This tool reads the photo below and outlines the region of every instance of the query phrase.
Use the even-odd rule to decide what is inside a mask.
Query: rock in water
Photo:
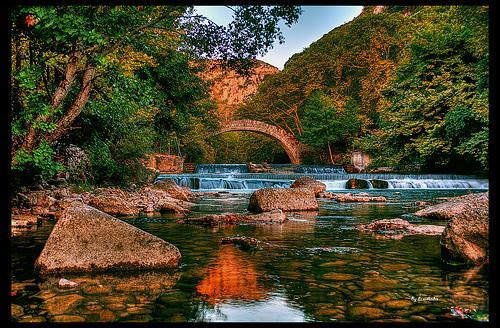
[[[185,201],[189,201],[190,200],[194,197],[193,194],[190,189],[186,187],[182,187],[178,186],[174,180],[170,179],[164,179],[156,182],[154,185],[155,188],[160,189],[165,191],[173,198]]]
[[[489,214],[488,207],[470,207],[462,212],[454,216],[447,224],[441,238],[441,256],[444,261],[455,261],[464,262],[470,264],[477,265],[488,262],[489,254]]]
[[[488,192],[484,193],[469,194],[462,196],[450,198],[445,202],[427,207],[414,213],[414,215],[431,219],[444,220],[448,220],[458,214],[470,209],[479,208],[484,208],[488,211],[489,201]]]
[[[79,284],[77,283],[64,278],[61,278],[58,282],[58,287],[61,288],[73,288],[78,286]]]
[[[249,201],[248,210],[252,212],[262,212],[271,211],[276,209],[280,209],[283,211],[297,211],[318,210],[318,204],[316,200],[314,192],[312,190],[304,188],[264,188],[256,191],[252,194]]]
[[[85,204],[75,201],[64,213],[62,217],[56,224],[35,264],[36,270],[41,274],[60,272],[84,272],[118,270],[159,269],[170,268],[178,266],[181,256],[180,252],[176,247],[161,239]]]
[[[346,182],[346,184],[345,188],[348,189],[369,189],[369,185],[367,180],[352,178]]]
[[[113,215],[131,215],[138,214],[139,210],[135,206],[131,205],[128,201],[118,196],[112,195],[100,195],[93,197],[88,204],[108,214]]]
[[[319,196],[317,195],[326,191],[326,185],[323,183],[311,177],[307,176],[303,176],[295,180],[290,187],[291,188],[305,188],[310,189],[314,192],[316,196]]]

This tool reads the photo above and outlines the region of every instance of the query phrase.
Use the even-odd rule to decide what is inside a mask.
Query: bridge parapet
[[[282,146],[289,157],[292,164],[300,164],[301,158],[300,149],[303,148],[300,142],[296,139],[294,135],[289,133],[282,128],[258,121],[254,120],[232,120],[230,121],[225,121],[220,123],[220,130],[213,134],[215,135],[226,132],[239,131],[250,131],[259,133],[270,136],[277,140]]]

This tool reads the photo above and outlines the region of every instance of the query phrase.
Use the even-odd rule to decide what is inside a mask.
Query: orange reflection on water
[[[231,245],[223,245],[220,250],[219,257],[210,265],[211,267],[206,277],[198,284],[197,289],[199,293],[207,296],[207,302],[214,304],[218,301],[225,300],[243,300],[247,301],[256,300],[263,300],[266,296],[266,290],[257,282],[257,274],[253,265],[250,261],[244,258],[245,253]]]

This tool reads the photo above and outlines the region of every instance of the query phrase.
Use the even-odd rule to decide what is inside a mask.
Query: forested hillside
[[[291,57],[281,72],[268,78],[260,87],[256,95],[239,110],[239,117],[259,120],[277,125],[293,133],[303,142],[317,149],[322,160],[332,162],[332,153],[362,149],[374,158],[373,165],[390,166],[418,165],[429,171],[471,169],[486,170],[488,166],[488,66],[489,60],[488,37],[488,8],[476,6],[445,6],[403,7],[397,6],[383,8],[365,7],[361,15],[353,20],[329,32],[302,52]]]

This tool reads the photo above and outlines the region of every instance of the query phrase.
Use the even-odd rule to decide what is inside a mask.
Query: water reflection
[[[205,296],[205,301],[211,304],[227,301],[255,301],[265,299],[268,293],[264,286],[258,282],[258,275],[253,264],[249,260],[244,257],[245,253],[231,245],[222,245],[220,251],[219,256],[215,261],[210,264],[210,268],[205,278],[196,287],[197,292]]]

